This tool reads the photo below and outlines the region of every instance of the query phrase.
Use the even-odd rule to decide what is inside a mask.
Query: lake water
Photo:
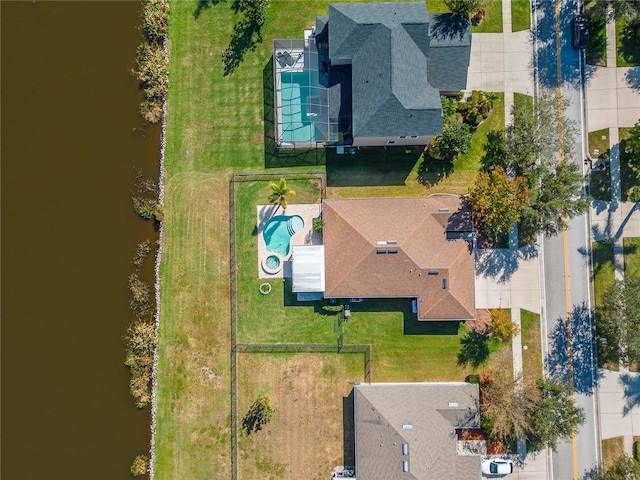
[[[141,95],[131,74],[136,47],[141,41],[139,26],[140,2],[113,2],[16,2],[2,1],[1,7],[2,221],[2,273],[1,294],[2,322],[2,412],[1,479],[128,479],[130,466],[135,455],[149,453],[149,410],[138,410],[128,392],[129,373],[124,364],[124,334],[133,317],[128,307],[127,279],[132,270],[131,262],[137,243],[147,238],[156,239],[153,227],[132,213],[131,192],[135,166],[157,179],[159,152],[159,128],[144,129],[137,110]],[[147,260],[145,279],[152,281],[152,259]]]

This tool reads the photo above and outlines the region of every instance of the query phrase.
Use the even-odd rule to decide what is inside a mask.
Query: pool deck
[[[286,210],[272,205],[257,205],[257,212],[258,238],[258,260],[257,264],[258,272],[258,278],[263,279],[271,279],[287,277],[291,278],[291,265],[290,261],[291,253],[284,260],[284,267],[274,274],[267,273],[262,267],[263,260],[270,254],[267,251],[263,235],[263,229],[266,222],[274,216],[279,215],[298,215],[304,219],[304,227],[291,238],[291,246],[296,245],[322,245],[322,234],[317,232],[313,231],[313,220],[319,217],[321,213],[321,204],[289,204]]]

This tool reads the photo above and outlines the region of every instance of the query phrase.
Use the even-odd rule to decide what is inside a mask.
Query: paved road
[[[543,240],[542,250],[544,266],[544,303],[543,318],[546,328],[547,348],[547,372],[566,381],[572,386],[575,403],[585,410],[586,422],[579,430],[575,438],[561,443],[551,455],[553,478],[561,480],[582,477],[585,472],[595,467],[599,458],[598,421],[595,390],[596,384],[592,344],[592,323],[589,276],[589,231],[587,215],[570,219],[566,233]],[[537,75],[537,88],[558,90],[571,104],[566,113],[566,118],[575,121],[581,132],[576,139],[575,155],[564,160],[575,162],[582,167],[585,157],[583,133],[584,113],[581,55],[571,45],[570,19],[580,8],[575,0],[539,0],[535,3],[536,31],[534,53]]]

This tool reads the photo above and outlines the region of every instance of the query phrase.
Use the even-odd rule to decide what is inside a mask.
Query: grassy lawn
[[[230,476],[230,440],[229,215],[229,180],[232,172],[259,172],[287,161],[265,148],[265,119],[269,119],[269,98],[265,94],[264,74],[270,71],[273,38],[298,38],[318,15],[326,15],[328,1],[289,2],[274,0],[269,8],[267,21],[261,31],[264,41],[247,51],[235,72],[224,77],[221,54],[228,45],[237,16],[232,11],[232,2],[171,2],[170,25],[170,78],[166,157],[164,243],[161,270],[161,326],[159,331],[155,478],[226,479]],[[372,342],[374,360],[374,380],[460,380],[471,370],[471,366],[457,366],[457,355],[466,327],[447,330],[436,326],[420,335],[402,335],[425,327],[410,318],[410,302],[360,304],[365,311],[354,310],[351,322],[344,326],[345,343]],[[246,302],[242,320],[257,326],[255,331],[246,324],[239,325],[239,333],[246,340],[282,341],[333,340],[337,337],[335,319],[316,312],[312,306],[285,306],[285,283],[274,284],[272,294],[259,298],[253,233],[255,208],[238,222],[238,230],[249,231],[238,246],[239,293]],[[329,187],[329,196],[367,196],[427,194],[438,191],[465,193],[480,161],[470,154],[457,160],[453,174],[429,188],[419,182],[419,154],[402,166],[406,181],[402,184]],[[298,152],[287,172],[324,169],[324,152]],[[273,456],[253,466],[242,463],[246,478],[267,477],[280,471],[281,457]],[[488,129],[504,127],[504,110],[500,101],[492,115],[478,128],[472,151],[479,152]],[[243,211],[258,200],[264,201],[267,184],[252,185],[238,202]],[[317,193],[306,184],[291,184],[298,193],[295,202],[315,201]],[[348,365],[334,368],[350,379]],[[258,447],[248,442],[242,445],[245,453]],[[273,379],[265,378],[264,388],[269,388]],[[336,390],[335,397],[345,394]]]
[[[503,29],[502,22],[502,0],[485,0],[484,5],[486,12],[484,19],[479,25],[472,25],[472,32],[477,33],[501,33]],[[445,13],[450,11],[443,0],[426,0],[428,13]]]
[[[624,266],[626,276],[640,277],[640,238],[623,238]]]
[[[526,379],[536,379],[541,378],[543,373],[541,337],[540,326],[540,315],[526,310],[521,310],[522,345],[527,347],[526,351],[523,348],[523,377]]]
[[[271,280],[272,290],[269,295],[260,295],[258,288],[263,281],[258,279],[257,266],[256,205],[263,202],[269,190],[268,182],[238,182],[236,186],[238,317],[238,343],[323,343],[336,344],[342,332],[344,344],[372,344],[373,381],[440,381],[450,379],[463,380],[473,369],[468,365],[458,365],[458,356],[461,346],[461,339],[468,334],[468,327],[456,322],[433,323],[417,321],[409,299],[369,300],[351,305],[352,318],[341,325],[338,316],[323,311],[319,302],[298,302],[289,281]],[[288,185],[298,192],[291,202],[309,203],[319,200],[319,193],[310,181],[289,180]],[[486,342],[487,355],[500,350],[502,346],[490,340]]]
[[[525,30],[529,30],[531,26],[531,4],[530,0],[512,0],[511,4],[512,24],[512,30],[513,32]]]
[[[585,13],[587,18],[589,30],[589,42],[585,54],[587,64],[597,66],[606,66],[606,47],[607,43],[606,36],[606,21],[599,16],[591,13],[591,9],[596,5],[596,0],[588,0],[585,5]]]
[[[619,128],[620,148],[620,171],[621,179],[622,201],[629,201],[629,195],[634,186],[640,186],[640,176],[635,173],[628,165],[630,154],[625,151],[626,145],[626,140],[630,134],[630,128]]]
[[[598,334],[597,329],[598,310],[602,302],[602,297],[603,293],[614,281],[614,265],[613,246],[611,243],[599,242],[594,242],[592,245],[594,281],[595,307],[596,313],[596,339],[598,347],[601,345]],[[598,363],[600,367],[618,371],[618,358],[607,358],[603,349],[598,348]]]
[[[637,48],[640,43],[640,28],[632,29],[624,19],[616,19],[616,41],[617,53],[616,57],[617,63],[617,67],[628,67],[640,65],[640,49]]]
[[[260,431],[238,437],[238,466],[239,478],[315,479],[319,480],[329,478],[334,466],[354,464],[353,439],[353,401],[350,395],[354,382],[363,381],[363,354],[357,354],[265,354],[245,353],[238,356],[238,404],[240,420],[249,409],[252,402],[261,394],[267,395],[272,406],[276,411],[270,422]]]
[[[607,201],[611,201],[611,179],[610,172],[606,170],[601,171],[594,168],[590,174],[590,194],[594,199]],[[594,150],[599,150],[599,156],[609,156],[609,128],[588,133],[588,149],[592,158]]]
[[[500,93],[488,118],[479,125],[473,135],[471,147],[467,153],[460,156],[449,166],[441,162],[425,162],[420,148],[405,149],[400,147],[374,148],[358,151],[353,155],[336,155],[334,151],[328,150],[326,156],[327,168],[327,196],[332,198],[345,197],[376,197],[429,195],[433,193],[446,193],[465,194],[477,175],[487,138],[487,134],[492,130],[504,128],[504,95]]]

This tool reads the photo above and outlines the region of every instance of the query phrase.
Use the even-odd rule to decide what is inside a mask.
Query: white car
[[[489,459],[482,460],[481,465],[481,470],[483,475],[494,476],[503,476],[509,474],[513,472],[513,464],[511,460],[499,458]]]

